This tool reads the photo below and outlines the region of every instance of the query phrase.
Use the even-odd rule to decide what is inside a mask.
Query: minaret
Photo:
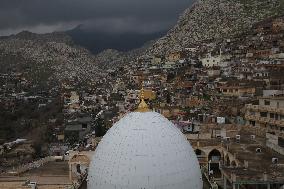
[[[146,104],[144,97],[145,99],[144,94],[144,89],[142,85],[142,87],[140,97],[140,104],[139,104],[137,109],[136,112],[148,112],[151,110],[147,107],[149,106]]]

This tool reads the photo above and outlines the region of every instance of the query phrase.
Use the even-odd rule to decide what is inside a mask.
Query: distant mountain
[[[180,50],[186,47],[195,46],[201,43],[202,41],[211,40],[222,38],[229,38],[250,29],[252,25],[267,18],[279,15],[284,14],[284,0],[197,0],[195,4],[184,12],[179,19],[177,25],[172,29],[163,37],[158,40],[152,47],[148,49],[148,54],[166,54],[170,52]]]
[[[106,33],[86,30],[80,25],[72,30],[66,31],[67,34],[71,36],[74,42],[79,45],[86,48],[93,53],[96,54],[108,49],[114,49],[118,51],[126,52],[135,49],[139,48],[149,41],[160,38],[161,37],[166,34],[166,31],[159,32],[155,33],[151,33],[147,34],[130,32],[126,33]]]
[[[112,49],[108,49],[101,52],[96,55],[95,56],[95,61],[99,63],[99,67],[105,69],[112,68],[116,66],[122,66],[136,60],[136,58],[137,58],[145,54],[146,50],[151,46],[152,46],[155,41],[150,41],[146,43],[141,47],[127,52],[124,52]]]
[[[87,81],[99,77],[102,72],[99,69],[92,54],[87,50],[74,44],[70,36],[63,33],[37,34],[25,31],[18,34],[0,38],[0,73],[19,72],[25,74],[25,77],[34,82],[45,84],[51,82],[60,81],[74,78],[81,81]]]
[[[27,31],[23,31],[17,34],[6,37],[4,38],[8,39],[12,39],[13,38],[21,40],[30,40],[39,42],[44,43],[53,42],[60,43],[64,43],[70,45],[74,45],[72,38],[68,35],[67,35],[63,32],[57,32],[42,34],[38,34]]]

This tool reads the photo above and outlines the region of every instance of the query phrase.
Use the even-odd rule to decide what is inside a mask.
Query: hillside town
[[[142,95],[151,110],[161,114],[172,122],[186,137],[193,147],[198,158],[206,186],[213,188],[233,189],[242,188],[248,189],[257,188],[278,189],[284,186],[284,25],[284,16],[277,16],[255,23],[251,29],[234,37],[215,40],[208,39],[197,45],[193,45],[161,55],[148,53],[138,57],[125,64],[97,67],[90,67],[89,71],[77,77],[74,70],[84,72],[88,66],[75,64],[82,61],[75,58],[73,63],[68,66],[64,64],[58,65],[67,67],[66,71],[61,73],[55,68],[58,81],[55,83],[51,80],[44,84],[19,70],[7,69],[5,73],[0,72],[0,122],[4,125],[0,129],[0,188],[5,188],[7,183],[2,184],[3,178],[8,179],[10,187],[25,188],[36,185],[40,188],[79,188],[86,177],[89,159],[103,136],[115,123],[128,113],[135,111]],[[70,49],[67,54],[76,56],[77,51]],[[99,77],[91,78],[92,73],[100,71]],[[60,167],[55,174],[50,167]],[[80,58],[87,58],[82,51]],[[57,51],[61,46],[55,45]],[[36,176],[40,172],[40,179]]]

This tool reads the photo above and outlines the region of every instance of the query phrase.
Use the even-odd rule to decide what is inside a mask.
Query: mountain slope
[[[249,29],[253,24],[270,17],[282,14],[284,11],[283,0],[198,0],[191,8],[187,9],[179,19],[178,23],[173,29],[169,31],[167,35],[157,41],[147,52],[151,54],[164,54],[190,46],[199,44],[202,41],[215,39],[234,36],[234,35],[239,34]]]
[[[21,33],[0,39],[0,64],[2,73],[17,72],[26,73],[26,77],[38,82],[42,81],[46,82],[55,80],[59,81],[67,79],[76,78],[83,81],[94,77],[101,73],[98,69],[93,56],[86,49],[73,45],[71,38],[63,33],[41,34],[35,34],[28,32],[21,32]]]
[[[124,52],[112,49],[108,49],[103,51],[95,56],[95,61],[99,63],[99,67],[103,69],[107,69],[112,68],[116,66],[122,66],[131,62],[132,61],[134,61],[139,57],[145,54],[146,50],[152,46],[154,42],[155,41],[150,41],[146,43],[141,47],[127,52]]]

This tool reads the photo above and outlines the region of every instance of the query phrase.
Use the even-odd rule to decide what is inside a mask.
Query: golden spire
[[[140,103],[137,110],[135,111],[140,112],[149,112],[150,110],[148,107],[148,106],[145,101],[144,98],[145,98],[144,93],[144,89],[142,84],[142,88],[140,92]]]

